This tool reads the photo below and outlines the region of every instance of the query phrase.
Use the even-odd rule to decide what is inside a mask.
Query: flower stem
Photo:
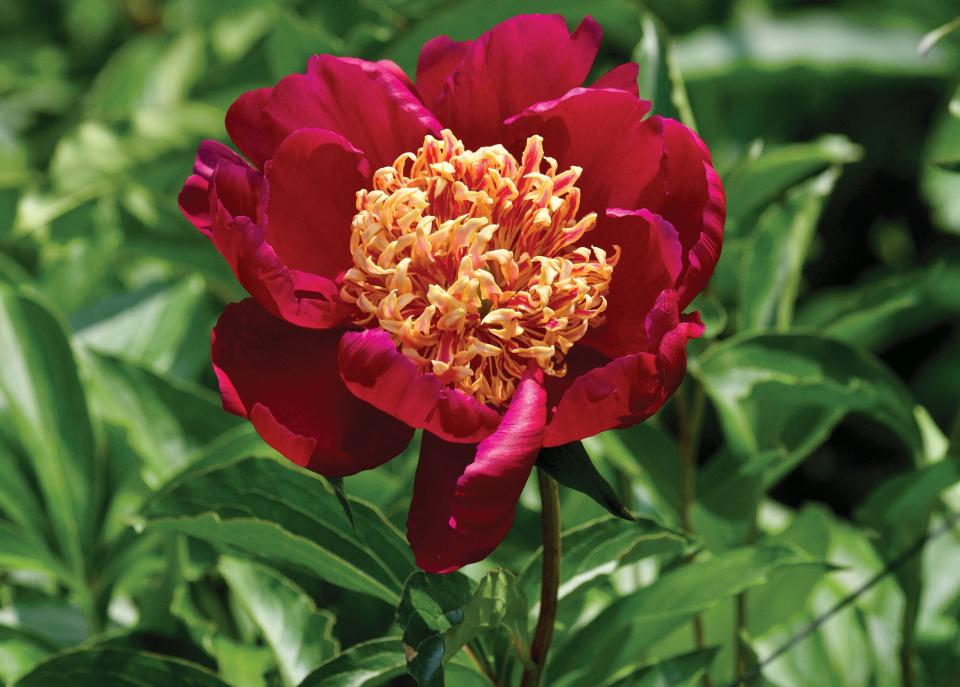
[[[556,481],[544,471],[538,468],[537,473],[541,497],[541,508],[543,547],[541,592],[539,616],[530,648],[531,665],[524,670],[521,682],[522,687],[535,687],[539,685],[553,635],[557,612],[561,554],[559,489]]]
[[[702,385],[691,379],[694,386],[692,393],[692,400],[689,404],[682,390],[676,395],[678,418],[678,447],[681,464],[682,494],[682,526],[688,532],[693,532],[690,512],[695,499],[695,484],[696,466],[705,400],[705,393]],[[699,614],[693,618],[693,629],[695,645],[699,650],[705,647],[704,626]],[[702,687],[712,687],[709,675],[705,673],[702,679]]]

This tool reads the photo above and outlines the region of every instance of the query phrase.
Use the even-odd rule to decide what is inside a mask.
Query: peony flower
[[[638,98],[636,64],[623,64],[584,87],[600,42],[600,27],[587,17],[571,35],[562,17],[534,15],[508,19],[473,41],[431,40],[422,48],[414,84],[392,63],[319,55],[310,59],[305,72],[240,96],[226,114],[226,130],[245,159],[214,140],[203,142],[179,199],[183,213],[222,253],[251,298],[226,307],[212,334],[212,358],[225,409],[249,419],[264,440],[294,463],[334,478],[376,467],[402,452],[417,428],[423,436],[408,522],[408,539],[422,569],[447,572],[488,556],[512,526],[517,500],[542,447],[556,446],[642,421],[660,408],[686,372],[685,344],[703,331],[698,315],[682,313],[710,278],[721,249],[725,208],[723,190],[704,143],[682,123],[649,114],[651,104]]]

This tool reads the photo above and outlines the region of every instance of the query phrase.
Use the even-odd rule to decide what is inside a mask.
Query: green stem
[[[682,485],[682,525],[687,532],[692,533],[691,509],[695,499],[696,460],[698,453],[705,397],[703,386],[691,379],[694,385],[692,402],[688,405],[687,400],[682,391],[676,395],[678,418],[678,448],[680,456]],[[702,617],[698,614],[692,620],[695,645],[699,650],[705,647],[705,638]],[[709,675],[705,673],[702,679],[702,687],[712,687]]]
[[[539,616],[530,648],[530,666],[525,669],[521,682],[522,687],[538,687],[546,661],[556,622],[560,573],[561,553],[559,488],[557,482],[544,471],[538,468],[537,473],[541,496],[541,511],[543,546],[541,591]]]

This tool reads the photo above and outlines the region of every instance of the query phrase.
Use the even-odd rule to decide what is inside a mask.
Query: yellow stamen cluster
[[[596,224],[595,212],[578,219],[580,192],[576,185],[582,170],[576,167],[558,173],[556,160],[544,155],[541,136],[530,136],[519,162],[500,144],[470,151],[447,129],[437,139],[428,135],[416,154],[406,153],[374,174],[371,190],[358,191],[350,245],[354,266],[344,274],[341,297],[358,308],[355,324],[380,327],[391,334],[402,353],[441,380],[495,407],[507,403],[531,359],[549,376],[566,374],[565,356],[573,344],[583,337],[589,327],[601,324],[611,278],[620,250],[609,256],[601,248],[571,247]]]

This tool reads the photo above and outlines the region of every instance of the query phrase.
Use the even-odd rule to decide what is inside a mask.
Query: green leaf
[[[72,569],[80,574],[85,568],[85,552],[92,551],[95,494],[92,482],[97,473],[97,448],[74,358],[61,322],[36,300],[0,286],[0,348],[5,356],[0,371],[0,396],[5,402],[0,408],[1,413],[7,416],[19,442],[28,456],[62,553]]]
[[[951,234],[960,234],[960,174],[946,170],[933,163],[960,158],[960,117],[944,111],[933,125],[927,138],[924,158],[929,164],[925,165],[921,174],[921,190],[930,209],[936,228]]]
[[[18,678],[30,670],[49,654],[56,651],[56,647],[42,638],[22,629],[0,626],[0,680],[7,684],[12,683]]]
[[[72,316],[71,321],[77,338],[85,345],[99,352],[118,356],[162,374],[171,374],[184,379],[193,379],[198,371],[207,365],[210,353],[195,343],[206,337],[215,320],[216,315],[201,278],[195,276],[171,285],[155,284],[131,293],[127,293],[102,301],[95,306]]]
[[[537,458],[536,465],[547,472],[562,485],[587,495],[613,515],[628,520],[633,520],[634,516],[623,504],[614,490],[596,469],[581,442],[577,441],[554,447],[544,447]]]
[[[407,580],[397,612],[397,622],[404,630],[403,641],[408,670],[421,686],[442,686],[444,682],[444,666],[461,647],[484,632],[500,627],[508,629],[515,647],[526,647],[527,625],[527,604],[514,576],[503,569],[486,573],[475,590],[469,578],[462,574],[436,575],[418,571]]]
[[[222,557],[218,567],[221,574],[234,593],[234,597],[253,620],[272,652],[285,684],[294,687],[315,668],[338,653],[339,645],[331,634],[335,618],[329,611],[318,610],[313,600],[290,580],[270,568],[233,557]]]
[[[96,415],[126,429],[130,444],[144,460],[142,474],[145,481],[151,488],[157,488],[171,476],[187,465],[197,451],[227,430],[243,423],[239,418],[223,412],[219,399],[210,391],[187,382],[164,377],[129,362],[89,352],[81,360]]]
[[[724,178],[728,201],[727,231],[734,237],[746,234],[753,229],[753,222],[765,208],[785,195],[788,191],[804,181],[822,173],[832,167],[858,161],[862,156],[862,149],[843,136],[829,135],[808,143],[771,146],[754,155],[749,156]]]
[[[763,475],[763,484],[775,483],[825,440],[836,425],[849,413],[862,413],[888,427],[900,440],[910,454],[918,459],[923,452],[920,434],[913,411],[914,403],[903,383],[878,361],[868,354],[839,341],[806,334],[760,334],[735,337],[715,346],[697,360],[691,361],[690,370],[704,385],[718,413],[729,449],[743,460],[752,461],[751,471]]]
[[[709,668],[717,654],[717,648],[708,648],[669,658],[655,663],[647,663],[622,669],[601,684],[600,687],[694,687]]]
[[[861,506],[857,513],[858,519],[882,532],[903,529],[908,530],[911,537],[922,533],[930,513],[944,490],[960,481],[960,463],[955,459],[947,459],[904,474],[894,476],[879,486]]]
[[[78,685],[96,685],[100,687],[128,687],[132,685],[176,685],[180,687],[227,687],[226,683],[203,667],[180,659],[161,656],[144,652],[137,652],[118,649],[93,647],[65,652],[42,663],[16,683],[16,687],[60,687],[65,684]]]
[[[687,542],[686,537],[679,531],[642,516],[637,517],[633,522],[625,522],[621,519],[606,516],[565,531],[562,535],[561,548],[563,555],[560,582],[560,599],[566,597],[584,585],[599,577],[611,575],[624,565],[652,555],[663,553],[679,553]],[[540,579],[540,560],[543,552],[541,546],[523,568],[520,578],[521,586],[528,599],[536,594]]]
[[[960,267],[952,263],[941,263],[925,270],[899,274],[888,275],[849,287],[821,291],[807,301],[797,315],[796,325],[878,352],[926,330],[943,321],[957,317],[960,313]]]
[[[350,500],[356,521],[356,529],[351,525],[331,487],[319,476],[274,458],[247,458],[197,472],[189,471],[171,483],[145,509],[144,516],[150,528],[179,532],[271,562],[293,566],[343,588],[375,596],[392,605],[398,603],[405,578],[413,568],[412,557],[402,536],[376,509],[359,500]]]
[[[299,687],[373,687],[387,684],[390,680],[400,676],[405,672],[406,661],[401,648],[401,641],[399,637],[392,637],[373,640],[352,646],[337,657],[320,666],[303,680]]]
[[[775,544],[740,548],[663,573],[652,583],[627,596],[617,597],[594,618],[565,635],[562,642],[552,651],[554,658],[548,669],[548,685],[551,678],[578,676],[581,684],[590,684],[608,672],[613,661],[622,651],[643,650],[654,642],[687,623],[697,614],[751,587],[763,584],[773,572],[786,566],[807,565],[815,562],[793,548]]]
[[[690,128],[697,129],[696,124],[681,73],[675,57],[673,43],[662,23],[651,12],[644,12],[642,18],[643,35],[633,52],[632,60],[640,66],[638,81],[640,98],[653,101],[655,112],[664,116],[680,120]]]
[[[839,177],[839,167],[832,167],[811,180],[791,190],[782,203],[771,206],[761,216],[752,237],[752,244],[740,266],[742,274],[740,300],[740,329],[745,330],[772,328],[785,329],[789,327],[806,257],[823,208]]]

